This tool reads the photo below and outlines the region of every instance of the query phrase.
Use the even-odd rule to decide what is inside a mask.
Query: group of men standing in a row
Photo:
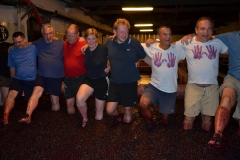
[[[148,46],[140,43],[133,38],[129,37],[130,23],[125,19],[118,19],[114,24],[114,33],[116,36],[106,42],[111,69],[111,79],[108,93],[109,98],[106,108],[107,113],[112,116],[117,122],[130,123],[132,119],[131,112],[131,107],[136,103],[137,93],[137,82],[140,77],[136,64],[140,58],[152,67],[151,81],[146,87],[140,101],[140,105],[141,111],[147,123],[147,129],[151,130],[154,128],[153,117],[151,111],[150,106],[159,103],[159,112],[162,113],[162,123],[168,124],[169,116],[167,115],[174,113],[175,107],[177,87],[177,74],[178,62],[186,57],[188,68],[188,82],[185,93],[185,106],[183,128],[186,130],[192,129],[195,117],[201,113],[202,119],[202,128],[207,131],[211,130],[212,124],[211,116],[215,116],[215,134],[208,143],[216,147],[220,147],[222,142],[222,133],[230,118],[231,109],[232,109],[239,96],[240,66],[240,31],[223,34],[215,37],[213,35],[214,21],[208,17],[202,17],[197,21],[195,29],[196,36],[192,37],[191,35],[186,36],[175,44],[171,44],[172,32],[170,27],[166,25],[159,27],[158,34],[161,43],[155,43]],[[84,78],[86,72],[83,67],[84,54],[80,53],[85,41],[80,41],[76,50],[70,51],[65,47],[74,47],[77,38],[70,34],[78,32],[78,28],[75,24],[69,26],[66,31],[68,43],[61,40],[54,40],[53,29],[51,25],[46,25],[41,29],[43,37],[29,46],[22,32],[17,32],[13,34],[13,39],[15,47],[9,54],[9,63],[12,79],[9,92],[5,102],[3,120],[3,124],[8,124],[8,119],[10,112],[14,106],[15,98],[23,89],[26,98],[29,99],[26,112],[26,116],[19,120],[20,122],[31,123],[31,119],[32,113],[37,106],[40,96],[45,92],[49,92],[52,103],[52,110],[56,111],[60,109],[59,101],[59,97],[63,73],[63,68],[65,72],[65,95],[67,103],[67,110],[69,114],[75,113],[74,106],[76,93]],[[217,80],[218,73],[219,57],[219,53],[226,53],[229,52],[229,71],[220,90],[222,98],[219,106],[219,88]],[[66,52],[79,52],[79,59],[66,61],[64,59],[69,57]],[[240,105],[238,103],[234,116],[238,121],[240,127]],[[124,117],[122,117],[116,109],[120,103],[124,108]],[[67,78],[73,76],[79,80],[73,79],[67,83]],[[38,73],[36,69],[36,56],[38,56]],[[19,67],[17,71],[14,70],[16,64]],[[146,44],[153,43],[150,39]],[[31,87],[35,86],[32,93],[31,92]],[[73,63],[78,61],[82,64]],[[240,135],[240,129],[237,134]],[[191,40],[191,44],[187,44]]]
[[[155,104],[157,101],[160,105],[159,112],[163,113],[162,122],[167,125],[168,120],[168,114],[174,113],[174,106],[176,98],[177,84],[177,63],[186,56],[188,72],[188,81],[185,92],[185,108],[184,113],[185,117],[183,123],[183,129],[188,130],[193,128],[194,119],[201,113],[202,121],[201,126],[203,130],[210,131],[212,124],[211,116],[215,116],[215,124],[214,126],[215,132],[208,144],[218,148],[222,146],[222,135],[225,128],[229,121],[232,109],[240,97],[240,64],[240,31],[227,33],[215,36],[213,35],[214,21],[208,17],[202,17],[197,21],[195,29],[196,36],[191,34],[184,37],[179,41],[174,44],[171,44],[171,29],[167,26],[161,26],[159,29],[159,35],[160,43],[153,43],[152,39],[147,41],[147,45],[152,44],[150,47],[143,47],[152,60],[152,74],[150,83],[145,89],[140,102],[141,111],[148,124],[148,128],[152,129],[153,125],[152,114],[150,108],[151,104]],[[224,79],[224,82],[219,89],[217,78],[218,77],[219,57],[220,53],[225,54],[229,53],[229,70],[227,75]],[[238,135],[240,136],[240,103],[237,103],[236,109],[233,116],[239,123]],[[222,97],[219,106],[219,92]]]

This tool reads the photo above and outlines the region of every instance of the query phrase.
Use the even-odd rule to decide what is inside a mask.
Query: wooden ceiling
[[[212,18],[215,22],[215,28],[228,25],[229,23],[236,22],[240,22],[240,0],[174,0],[113,0],[58,0],[66,3],[66,7],[71,8],[77,8],[84,11],[85,14],[90,16],[96,19],[96,16],[101,17],[100,22],[111,26],[113,25],[117,18],[125,18],[130,21],[131,26],[130,33],[133,34],[138,34],[140,28],[134,27],[134,23],[153,23],[153,28],[155,34],[158,27],[164,24],[169,24],[172,28],[173,34],[186,34],[194,32],[195,24],[198,19],[203,16],[207,16]],[[137,7],[146,6],[150,6],[154,7],[154,11],[142,12],[128,12],[122,11],[122,6]]]

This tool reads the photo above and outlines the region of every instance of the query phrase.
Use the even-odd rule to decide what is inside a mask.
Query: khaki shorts
[[[239,81],[231,76],[229,75],[228,75],[224,78],[224,82],[221,86],[220,89],[220,93],[222,93],[222,90],[225,88],[231,88],[235,89],[235,92],[236,90],[238,96],[237,100],[238,102],[236,106],[236,109],[233,115],[233,118],[238,119],[240,119],[240,102],[239,104],[240,100],[240,81]]]
[[[11,79],[9,78],[4,77],[0,75],[0,87],[9,87],[11,82]]]
[[[199,115],[199,113],[202,113],[203,115],[214,116],[219,104],[219,86],[214,84],[208,87],[200,87],[195,84],[187,84],[185,92],[185,108],[184,115],[190,117],[194,117]]]

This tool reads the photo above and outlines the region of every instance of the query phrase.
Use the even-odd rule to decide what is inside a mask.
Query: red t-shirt
[[[85,59],[84,55],[81,51],[81,48],[87,43],[84,41],[79,42],[78,40],[73,44],[69,44],[68,42],[64,42],[64,62],[64,71],[66,76],[71,77],[71,78],[80,76],[84,74],[86,74],[86,68],[84,67],[84,63]]]

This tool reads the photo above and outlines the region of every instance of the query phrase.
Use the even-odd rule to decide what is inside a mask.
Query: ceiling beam
[[[66,0],[59,0],[65,2],[69,8],[74,7],[84,7],[103,6],[107,6],[111,5],[118,6],[138,6],[155,5],[153,6],[162,5],[192,5],[211,4],[226,4],[239,3],[239,0],[203,0],[199,1],[193,0],[167,0],[163,1],[157,0],[136,0],[116,1],[112,0],[106,1],[93,1],[89,2],[85,1],[77,2]]]
[[[188,12],[240,12],[240,7],[233,6],[235,7],[200,7],[182,8],[154,8],[154,10],[150,12],[153,13],[151,12],[159,13],[171,13]],[[142,12],[130,11],[132,12],[127,12],[119,10],[109,10],[107,11],[89,11],[84,13],[87,15],[99,15],[116,14],[130,14],[128,13],[135,14],[142,14]]]

